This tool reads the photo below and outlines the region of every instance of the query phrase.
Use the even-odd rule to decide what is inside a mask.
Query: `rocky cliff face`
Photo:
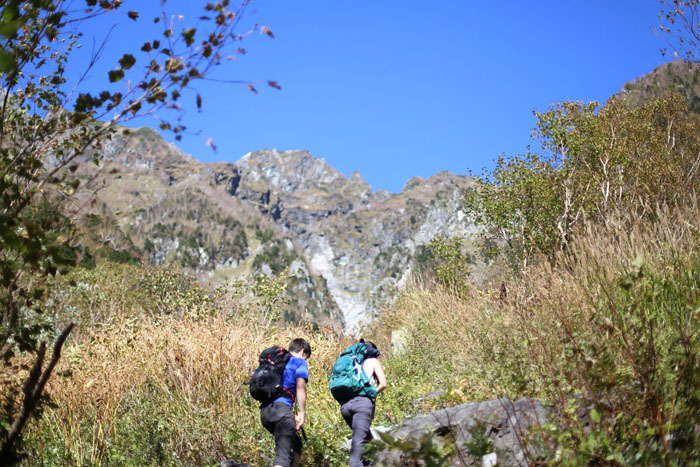
[[[437,234],[470,235],[477,231],[460,208],[461,192],[473,183],[468,177],[442,172],[428,179],[412,178],[401,193],[374,192],[358,172],[348,178],[308,152],[267,150],[248,153],[235,163],[202,164],[161,139],[152,129],[140,129],[128,137],[117,137],[103,148],[100,167],[96,167],[86,159],[79,170],[84,186],[77,199],[91,203],[90,211],[116,220],[120,232],[154,264],[176,263],[191,270],[203,281],[214,282],[239,278],[258,273],[277,274],[287,271],[293,275],[291,317],[322,321],[328,319],[340,323],[350,330],[388,306],[415,266],[417,251]]]

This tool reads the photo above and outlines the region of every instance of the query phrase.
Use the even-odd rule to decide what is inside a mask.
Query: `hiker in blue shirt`
[[[307,360],[311,355],[311,347],[306,340],[298,338],[291,341],[288,347],[291,357],[287,363],[283,374],[282,385],[284,389],[284,394],[271,402],[261,405],[260,416],[263,426],[275,437],[276,457],[273,463],[274,467],[298,467],[302,448],[302,441],[297,433],[305,423],[306,395],[306,384],[308,380],[308,367]],[[293,409],[295,400],[299,411],[295,416]]]

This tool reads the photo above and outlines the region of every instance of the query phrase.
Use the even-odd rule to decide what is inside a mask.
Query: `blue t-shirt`
[[[285,367],[282,382],[283,387],[290,390],[296,400],[296,378],[304,378],[308,383],[308,365],[306,360],[302,358],[292,356]],[[293,400],[288,396],[281,396],[273,401],[275,404],[279,402],[288,404],[289,406],[293,406]]]

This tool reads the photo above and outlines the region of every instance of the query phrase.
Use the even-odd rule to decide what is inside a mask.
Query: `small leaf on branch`
[[[252,84],[248,84],[248,89],[255,93],[257,96],[258,92]]]
[[[83,112],[73,112],[70,120],[72,124],[77,125],[79,124],[88,118],[88,114]]]
[[[196,104],[199,111],[201,111],[202,103],[202,99],[201,95],[197,94],[196,99]]]
[[[146,43],[145,42],[141,48],[142,51],[146,52],[150,52],[152,49],[151,43],[147,42]]]
[[[209,146],[215,151],[218,149],[211,138],[208,138],[206,144],[208,146]]]
[[[128,13],[127,14],[130,19],[135,20],[139,17],[139,15],[137,11],[135,11],[131,10],[133,11],[128,11]]]
[[[128,110],[132,112],[133,116],[134,115],[141,109],[142,105],[140,102],[135,102],[131,104],[130,105]]]
[[[80,93],[75,103],[74,108],[75,112],[84,112],[92,109],[95,105],[95,99],[88,93]]]
[[[17,66],[16,57],[12,53],[5,49],[0,50],[0,73],[7,73],[16,70]]]
[[[166,60],[165,64],[165,68],[168,73],[175,73],[181,70],[185,67],[184,66],[178,59],[175,58],[171,58]]]
[[[109,77],[109,81],[113,83],[114,82],[121,80],[124,76],[124,71],[121,69],[115,69],[117,70],[113,70],[109,71],[108,75]]]
[[[136,60],[134,56],[130,54],[124,54],[120,60],[119,61],[120,66],[124,69],[127,70],[129,69],[135,64]]]
[[[281,90],[281,86],[275,81],[268,81],[268,84],[269,86],[279,90]]]
[[[4,7],[2,13],[2,18],[5,20],[10,21],[16,18],[19,14],[19,9],[17,5],[13,5],[11,4]]]
[[[185,40],[187,46],[191,46],[194,42],[194,37],[196,32],[196,28],[189,28],[182,32],[182,36]]]
[[[58,33],[57,29],[53,27],[50,26],[45,29],[45,34],[47,38],[51,41],[52,41],[57,37]]]
[[[275,37],[273,33],[270,28],[266,26],[262,26],[261,29],[261,33],[265,34],[272,38],[274,38]]]

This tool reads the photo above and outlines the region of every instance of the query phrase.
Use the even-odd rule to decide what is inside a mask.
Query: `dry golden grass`
[[[612,220],[605,226],[590,226],[553,265],[543,260],[522,275],[502,278],[506,296],[498,289],[472,291],[471,296],[461,299],[445,290],[415,282],[409,285],[393,309],[384,313],[377,327],[387,336],[400,329],[411,346],[410,360],[416,365],[436,369],[461,400],[470,401],[507,394],[513,397],[551,395],[551,381],[560,377],[580,386],[585,386],[580,369],[572,365],[564,343],[569,339],[587,338],[596,340],[615,339],[605,327],[597,324],[601,319],[599,310],[595,305],[620,278],[634,269],[634,261],[641,256],[647,266],[655,270],[672,268],[674,258],[690,255],[700,247],[700,211],[695,203],[685,208],[658,208],[656,222],[637,223],[629,230]],[[624,360],[624,355],[618,354],[616,358]],[[442,362],[448,363],[437,369]]]
[[[92,465],[111,465],[115,463],[116,446],[131,436],[123,430],[133,430],[138,437],[142,426],[153,421],[173,425],[161,430],[171,455],[187,465],[206,463],[230,457],[244,459],[256,465],[263,465],[272,451],[270,435],[263,431],[259,423],[257,405],[249,396],[246,383],[257,365],[257,356],[262,349],[272,345],[287,345],[294,337],[305,337],[311,344],[309,395],[307,431],[317,446],[312,446],[307,456],[324,456],[320,449],[338,450],[341,438],[349,434],[340,418],[338,405],[327,391],[327,379],[334,361],[342,350],[353,341],[330,330],[313,331],[307,326],[272,327],[266,328],[238,324],[219,318],[206,321],[172,317],[161,317],[105,327],[77,336],[67,348],[56,373],[71,376],[51,378],[48,389],[55,407],[47,410],[34,435],[38,439],[59,438],[65,443],[66,455],[75,463],[88,462]],[[124,462],[137,466],[139,457]]]
[[[31,454],[27,465],[51,452],[56,464],[125,465],[201,465],[232,457],[262,466],[271,460],[272,438],[259,424],[257,405],[250,399],[245,383],[256,365],[258,352],[269,345],[286,345],[294,337],[304,337],[312,344],[307,431],[311,443],[304,456],[306,465],[338,465],[346,461],[339,447],[350,434],[326,385],[335,357],[354,341],[330,329],[315,330],[308,326],[267,327],[255,321],[254,313],[232,319],[192,317],[179,313],[138,316],[129,296],[145,300],[129,281],[101,285],[104,299],[91,302],[91,317],[113,316],[98,327],[83,327],[66,348],[55,377],[50,380],[48,389],[55,406],[46,408],[42,421],[32,426],[27,436]],[[700,244],[700,212],[696,204],[685,209],[658,211],[658,221],[623,230],[613,222],[583,234],[553,266],[544,261],[516,279],[503,279],[508,297],[503,297],[500,290],[474,291],[465,298],[416,282],[409,284],[398,302],[363,334],[378,345],[383,354],[390,388],[379,399],[375,424],[397,423],[408,414],[447,404],[488,399],[503,395],[553,398],[558,391],[586,390],[591,371],[572,359],[570,343],[582,338],[582,351],[600,346],[611,354],[618,376],[633,366],[613,327],[608,326],[595,305],[625,274],[635,270],[634,260],[641,255],[651,270],[663,271],[674,267],[673,258],[695,255]],[[400,330],[409,351],[392,353],[391,340]],[[233,302],[214,303],[214,309],[236,309]],[[445,391],[442,396],[425,397],[437,390]]]

